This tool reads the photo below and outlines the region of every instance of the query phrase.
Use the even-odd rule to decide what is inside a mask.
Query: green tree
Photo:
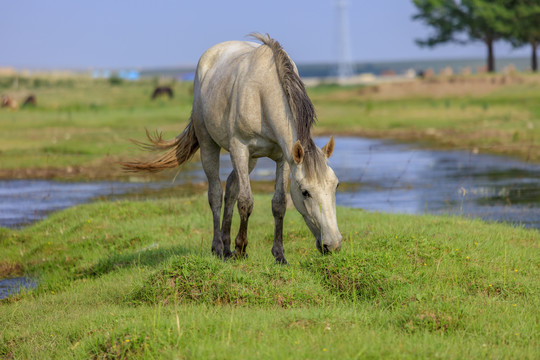
[[[495,71],[494,41],[508,37],[511,32],[514,16],[511,5],[513,0],[412,0],[419,12],[412,17],[413,19],[422,21],[434,29],[434,33],[426,39],[416,39],[418,45],[432,47],[442,43],[452,42],[464,44],[481,40],[487,47],[487,68],[489,72]]]
[[[514,13],[512,28],[509,38],[510,42],[516,47],[520,47],[527,44],[530,44],[532,49],[531,58],[531,68],[535,73],[538,69],[538,65],[537,50],[540,44],[540,0],[515,0],[512,5]]]

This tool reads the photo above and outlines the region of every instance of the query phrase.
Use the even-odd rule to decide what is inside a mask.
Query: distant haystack
[[[487,68],[484,64],[484,66],[478,66],[477,68],[477,72],[478,74],[482,74],[487,73]]]
[[[416,77],[417,75],[417,73],[414,69],[410,68],[411,69],[407,69],[403,74],[404,77],[407,78],[411,79]]]
[[[426,78],[431,78],[435,76],[435,73],[433,69],[431,68],[426,69],[423,73],[423,77]]]
[[[386,69],[388,70],[384,70],[381,72],[381,76],[396,76],[396,72],[392,69]]]
[[[472,74],[472,68],[470,66],[466,66],[468,67],[465,67],[460,70],[460,74],[464,76],[468,76]]]
[[[502,73],[506,75],[514,74],[516,72],[516,68],[514,64],[512,63],[510,63],[510,64],[506,66],[502,69]]]
[[[453,71],[452,67],[448,66],[445,67],[439,71],[439,76],[451,76],[453,75]]]
[[[16,74],[16,70],[14,68],[10,67],[0,67],[0,76],[12,76]]]

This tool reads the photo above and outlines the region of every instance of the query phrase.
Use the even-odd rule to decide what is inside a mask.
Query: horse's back
[[[201,127],[211,136],[212,140],[225,149],[229,150],[231,139],[239,139],[244,143],[250,143],[252,156],[270,156],[263,153],[275,151],[275,135],[268,129],[263,108],[269,95],[267,89],[271,87],[270,93],[277,94],[281,98],[282,90],[275,67],[272,50],[266,46],[262,46],[256,43],[243,41],[228,41],[214,46],[205,52],[199,61],[194,87],[194,105],[193,112],[196,129]]]
[[[256,43],[244,41],[227,41],[215,45],[204,52],[199,61],[197,68],[197,79],[199,82],[203,82],[209,71],[221,70],[222,68],[227,67],[234,61],[239,59],[252,51],[260,45]]]

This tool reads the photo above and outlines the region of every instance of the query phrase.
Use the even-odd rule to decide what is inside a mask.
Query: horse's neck
[[[296,166],[293,156],[293,147],[297,140],[296,131],[293,124],[287,124],[286,131],[282,131],[282,135],[278,136],[278,142],[282,152],[282,158],[286,160],[292,170],[292,166]]]

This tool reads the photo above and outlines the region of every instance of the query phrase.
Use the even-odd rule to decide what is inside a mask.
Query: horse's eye
[[[340,184],[339,182],[336,186],[336,190],[339,188]]]
[[[311,197],[310,193],[306,190],[302,190],[302,195],[306,198],[307,198]]]

